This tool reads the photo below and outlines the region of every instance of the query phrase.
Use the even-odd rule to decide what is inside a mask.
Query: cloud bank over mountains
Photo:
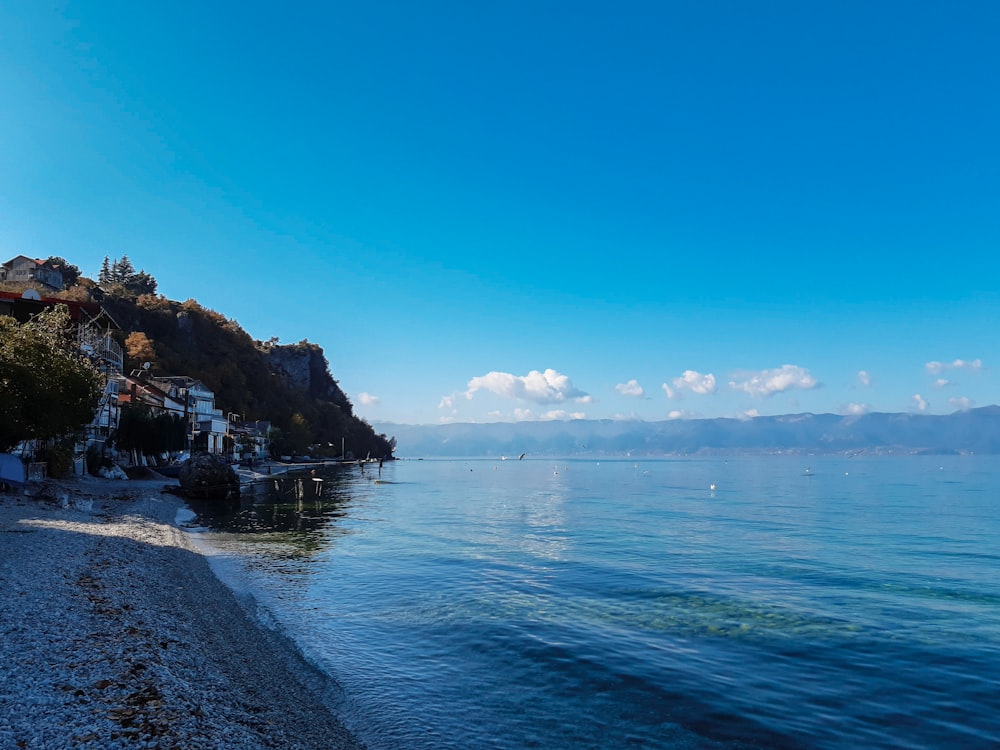
[[[845,454],[867,453],[884,454],[1000,453],[1000,405],[959,411],[949,415],[929,415],[916,413],[802,414],[734,419],[679,419],[654,422],[605,420],[537,421],[421,425],[375,424],[377,430],[397,438],[399,456],[499,457],[514,456],[526,451],[531,458],[542,456],[587,457],[650,457],[680,455]]]
[[[553,368],[531,370],[523,375],[497,370],[469,378],[464,388],[441,397],[438,406],[441,422],[538,421],[593,418],[588,409],[603,400],[640,400],[647,403],[656,401],[637,378],[629,378],[610,386],[601,400],[592,392],[577,386],[570,376]],[[801,365],[787,363],[776,367],[757,370],[733,370],[724,379],[713,372],[685,369],[677,376],[664,380],[660,387],[666,399],[657,417],[669,420],[696,419],[707,413],[745,419],[759,416],[763,403],[783,394],[803,393],[824,388],[824,383],[809,369]],[[859,369],[836,385],[843,391],[843,401],[833,401],[835,409],[843,416],[861,416],[876,410],[877,392],[875,373],[868,369]],[[984,370],[982,359],[928,360],[920,371],[914,369],[914,377],[929,389],[957,388],[961,373],[974,375]],[[928,413],[933,404],[919,391],[910,398],[908,408],[915,413]],[[977,403],[967,395],[957,393],[946,401],[952,409],[971,409]],[[363,392],[358,399],[365,405],[378,405],[378,397]],[[630,407],[622,405],[615,418],[631,419]],[[871,395],[863,400],[849,393],[863,388]],[[783,405],[795,407],[799,401],[787,394]],[[701,404],[692,408],[669,403],[689,399],[688,404]],[[728,403],[727,412],[720,413],[722,403]],[[898,403],[896,408],[907,408],[906,404]],[[471,407],[472,401],[480,405],[478,409]],[[720,380],[728,387],[720,389]]]

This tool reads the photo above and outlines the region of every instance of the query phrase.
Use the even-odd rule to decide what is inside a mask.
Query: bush
[[[49,477],[56,478],[62,478],[71,473],[73,466],[73,452],[71,448],[61,445],[57,445],[48,449],[47,454],[47,472]]]
[[[111,468],[112,462],[103,455],[103,451],[98,448],[97,444],[92,444],[87,448],[86,455],[86,471],[92,476],[99,477],[101,468]]]

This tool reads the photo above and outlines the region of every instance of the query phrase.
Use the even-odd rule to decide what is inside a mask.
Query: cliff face
[[[269,346],[266,350],[268,362],[274,373],[282,377],[290,387],[306,392],[310,397],[334,403],[349,415],[353,414],[352,405],[329,372],[329,366],[322,349],[319,345],[303,342],[298,344]]]

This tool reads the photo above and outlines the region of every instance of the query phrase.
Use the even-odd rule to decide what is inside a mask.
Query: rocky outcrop
[[[223,500],[231,498],[238,498],[240,494],[239,478],[231,466],[218,456],[206,453],[197,453],[181,465],[179,473],[179,481],[184,496],[193,499]]]
[[[346,415],[353,414],[351,403],[330,374],[328,363],[320,346],[306,342],[296,344],[271,346],[267,351],[267,357],[273,371],[284,379],[289,386],[304,391],[312,398],[332,402],[341,408]]]

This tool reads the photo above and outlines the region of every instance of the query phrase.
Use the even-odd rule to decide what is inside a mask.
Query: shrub
[[[100,469],[103,467],[110,467],[111,462],[105,459],[102,451],[98,448],[96,444],[92,444],[87,448],[86,455],[86,471],[92,476],[100,476]]]
[[[61,445],[55,445],[48,449],[47,454],[47,468],[48,476],[54,478],[62,478],[71,473],[73,466],[73,452],[71,448]]]

